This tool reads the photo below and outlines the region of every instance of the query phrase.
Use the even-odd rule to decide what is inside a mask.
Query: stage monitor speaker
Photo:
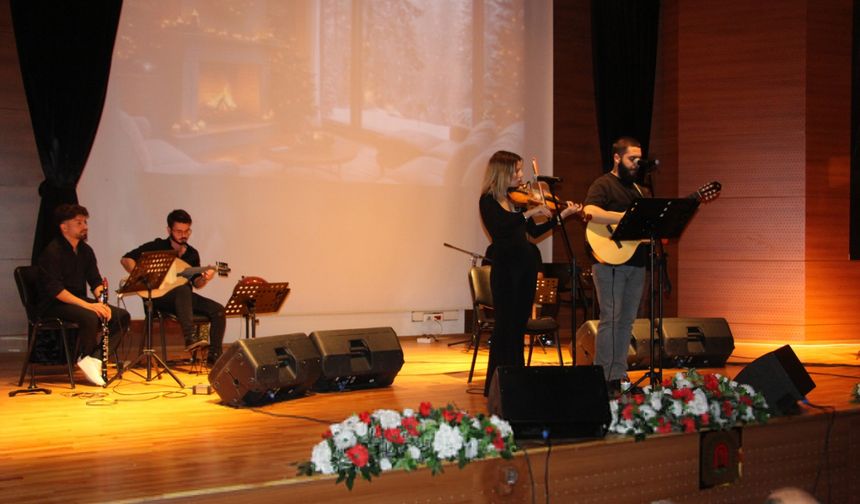
[[[305,394],[318,379],[321,373],[319,352],[307,335],[300,333],[239,340],[233,343],[216,362],[209,374],[209,381],[224,403],[233,406],[246,406],[259,405]]]
[[[318,391],[340,391],[350,389],[384,387],[392,384],[404,363],[403,353],[398,337],[391,327],[376,328],[317,331],[311,333],[310,338],[316,346],[321,356],[322,375],[313,388]]]
[[[664,318],[663,323],[664,346],[662,366],[679,368],[694,367],[723,367],[734,349],[733,338],[727,322],[724,318]],[[629,369],[645,369],[649,367],[650,357],[650,319],[635,319],[627,359]],[[597,332],[598,320],[588,320],[580,327],[576,336],[576,363],[585,365],[594,363],[594,343]]]
[[[650,323],[648,319],[635,319],[630,344],[628,348],[627,361],[629,369],[647,369],[650,361],[649,334]],[[592,365],[594,361],[595,347],[595,340],[597,332],[598,320],[588,320],[580,326],[576,334],[576,365]]]
[[[588,438],[603,437],[611,421],[607,389],[602,369],[598,366],[540,366],[532,367],[510,366],[499,366],[494,373],[489,392],[488,403],[489,412],[507,420],[511,425],[517,439],[550,437],[555,438]]]
[[[797,401],[803,400],[810,391],[815,388],[815,384],[789,345],[785,345],[759,357],[749,364],[735,377],[736,382],[749,385],[764,396],[772,413],[779,415],[792,414],[799,412]]]

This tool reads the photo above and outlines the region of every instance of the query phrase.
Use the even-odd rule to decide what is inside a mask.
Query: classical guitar
[[[612,240],[611,237],[617,225],[601,224],[590,221],[586,228],[586,240],[591,250],[592,255],[601,263],[614,265],[623,264],[632,257],[641,243],[647,243],[649,240],[628,240],[620,241]],[[716,198],[721,190],[721,184],[715,180],[702,186],[695,192],[686,197],[702,202],[708,202]]]
[[[231,270],[226,262],[215,262],[214,264],[200,267],[192,267],[184,261],[178,258],[174,260],[166,274],[162,283],[156,288],[152,289],[152,298],[157,298],[166,294],[175,288],[186,284],[195,276],[211,270],[216,272],[217,276],[222,277],[228,276]],[[143,298],[147,297],[147,292],[146,290],[135,293]]]

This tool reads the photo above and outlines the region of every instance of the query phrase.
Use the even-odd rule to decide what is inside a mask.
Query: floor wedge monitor
[[[800,410],[798,404],[816,386],[805,368],[789,345],[785,345],[759,357],[747,365],[735,378],[738,383],[747,384],[763,395],[772,413],[779,415],[795,414]]]
[[[313,388],[318,391],[339,391],[364,388],[383,387],[392,384],[404,363],[403,353],[398,337],[392,328],[388,327],[316,331],[309,336],[320,352],[322,375]]]
[[[233,406],[250,406],[268,403],[299,396],[305,394],[319,378],[321,372],[319,352],[307,335],[300,333],[239,340],[233,343],[216,362],[209,374],[209,381],[224,403]]]

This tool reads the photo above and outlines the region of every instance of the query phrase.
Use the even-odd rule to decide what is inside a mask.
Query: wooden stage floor
[[[534,498],[528,484],[504,492],[494,477],[501,461],[474,463],[462,470],[450,465],[443,474],[431,478],[426,470],[413,473],[390,472],[370,483],[358,480],[352,493],[329,478],[296,478],[296,461],[306,460],[327,425],[361,410],[417,408],[421,400],[440,405],[450,402],[473,412],[486,411],[486,401],[481,394],[487,351],[479,354],[477,377],[471,386],[466,383],[471,355],[463,345],[450,347],[445,343],[459,339],[449,336],[430,344],[420,344],[411,338],[402,338],[406,363],[391,388],[315,395],[256,408],[235,409],[220,405],[217,395],[192,395],[191,390],[182,390],[168,377],[148,383],[132,374],[108,389],[86,385],[82,380],[73,392],[63,374],[39,375],[38,383],[53,390],[52,395],[7,396],[16,387],[22,354],[0,354],[0,409],[4,425],[0,433],[0,502],[145,502],[173,500],[198,502],[344,500],[355,502],[429,502],[433,493],[446,502],[526,502]],[[810,402],[834,407],[850,423],[835,429],[852,446],[858,443],[858,405],[849,402],[850,387],[860,381],[859,345],[815,346],[793,346],[818,387],[809,395]],[[600,455],[606,446],[622,447],[626,453],[656,458],[696,435],[668,435],[638,443],[611,436],[604,440],[553,447],[552,455],[578,460],[570,471],[587,479],[589,468],[609,464],[608,477],[617,478],[612,472],[625,465],[616,456]],[[750,360],[777,345],[738,345],[725,374],[733,376]],[[525,471],[540,471],[544,448],[529,450],[531,461],[520,453],[513,462]],[[693,491],[662,493],[676,502],[702,501]],[[599,502],[634,502],[655,496],[644,491]],[[552,467],[555,487],[561,489],[570,474],[556,474],[566,466],[560,462]],[[809,422],[815,447],[821,445],[821,434],[830,435],[831,426],[824,430]],[[536,354],[537,365],[555,365],[553,350]],[[179,373],[187,386],[207,382],[207,376]],[[551,502],[576,502],[558,489]],[[797,470],[810,478],[809,467],[818,467],[817,459]],[[826,414],[811,409],[800,415],[808,419]],[[787,429],[792,420],[778,419],[775,429]],[[857,468],[857,454],[851,460],[838,467]],[[843,474],[831,466],[828,481]],[[761,502],[760,493],[750,493],[749,502]],[[475,486],[486,488],[486,493],[474,493]],[[537,499],[544,499],[541,480]],[[775,482],[796,480],[775,478]]]

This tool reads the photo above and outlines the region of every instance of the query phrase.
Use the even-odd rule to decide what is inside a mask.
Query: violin
[[[523,209],[535,206],[545,205],[553,212],[567,207],[567,203],[551,193],[549,186],[546,182],[536,181],[539,175],[537,162],[536,158],[532,158],[532,165],[534,174],[535,182],[530,182],[516,187],[508,188],[508,196],[516,208]],[[575,213],[582,221],[587,223],[592,217],[590,214],[586,214],[583,209]]]

